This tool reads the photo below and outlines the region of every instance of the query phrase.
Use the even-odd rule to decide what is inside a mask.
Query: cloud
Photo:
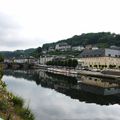
[[[39,38],[32,37],[30,34],[30,36],[26,36],[25,32],[24,34],[24,29],[13,19],[12,18],[12,17],[7,15],[0,12],[0,51],[8,49],[6,50],[10,50],[23,49],[31,47],[40,46],[40,41],[38,40]]]
[[[110,0],[108,5],[108,1],[102,0],[92,0],[92,2],[89,0],[50,0],[19,0],[21,1],[15,0],[0,0],[0,50],[2,49],[6,50],[7,49],[15,50],[16,49],[25,49],[25,48],[41,46],[44,43],[48,43],[53,42],[71,37],[75,35],[79,35],[82,33],[108,31],[116,33],[120,33],[120,28],[117,26],[120,26],[120,20],[119,13],[120,9],[119,5],[120,1],[119,0],[113,1],[115,0]]]

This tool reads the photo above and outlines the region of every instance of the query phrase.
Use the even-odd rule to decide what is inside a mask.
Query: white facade
[[[14,63],[27,63],[28,61],[28,59],[14,59]]]
[[[48,61],[52,61],[54,57],[53,56],[49,57],[47,56],[43,56],[45,57],[40,57],[39,63],[43,65],[45,65]]]
[[[52,47],[50,47],[48,51],[51,52],[49,51],[54,51],[56,50]]]
[[[73,49],[71,50],[80,51],[81,51],[85,49],[83,46],[75,46],[71,48]]]
[[[13,59],[4,59],[4,63],[13,63]]]
[[[114,57],[120,57],[120,50],[110,49],[105,49],[105,56]]]
[[[55,46],[55,50],[66,51],[72,48],[71,47],[71,46],[66,43],[60,43]]]
[[[96,50],[100,48],[97,47],[92,47],[92,50]]]

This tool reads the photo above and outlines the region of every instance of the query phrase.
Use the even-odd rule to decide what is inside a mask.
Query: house
[[[113,45],[109,47],[112,49],[120,50],[120,47]]]
[[[48,61],[52,61],[54,58],[54,56],[40,56],[39,63],[40,64],[45,65]]]
[[[28,63],[28,59],[26,58],[14,58],[14,63]]]
[[[83,62],[82,66],[87,66],[89,68],[120,68],[120,50],[109,49],[107,48],[105,49],[89,50],[85,50],[78,56],[79,58],[77,59],[79,59]]]
[[[98,47],[94,46],[93,45],[92,50],[95,50],[100,49]]]
[[[5,63],[13,63],[14,60],[12,59],[6,59],[5,57],[4,62]]]
[[[22,64],[26,63],[31,64],[35,64],[40,63],[38,62],[40,61],[35,58],[31,56],[30,57],[26,57],[14,58],[13,62],[16,63],[22,63]]]
[[[81,51],[85,49],[83,46],[73,46],[72,49],[74,51]]]
[[[85,49],[90,49],[88,50],[92,49],[92,45],[87,45],[86,44]]]
[[[49,47],[48,51],[50,52],[55,51],[54,47]]]
[[[29,64],[38,64],[39,63],[39,59],[34,58],[34,57],[31,56],[27,58]]]
[[[66,51],[71,49],[71,46],[64,42],[56,44],[55,49],[56,50],[62,51]]]

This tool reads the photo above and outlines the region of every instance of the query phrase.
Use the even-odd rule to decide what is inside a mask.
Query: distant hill
[[[3,57],[7,58],[11,58],[16,57],[16,58],[22,56],[31,56],[36,49],[30,48],[32,49],[21,50],[17,50],[12,52],[10,51],[1,51],[0,53]]]
[[[65,39],[66,40],[61,40],[57,42],[53,43],[44,44],[42,48],[44,49],[48,49],[50,47],[56,47],[54,46],[58,43],[65,42],[72,46],[76,46],[80,45],[84,46],[89,45],[89,44],[94,45],[101,48],[110,47],[111,45],[115,45],[120,47],[120,35],[118,34],[107,32],[101,32],[97,33],[86,33],[86,34],[84,33],[80,35],[76,35],[71,38]]]
[[[66,39],[58,41],[58,42],[44,44],[42,48],[40,47],[39,47],[35,49],[31,48],[32,49],[21,50],[17,50],[12,52],[8,51],[1,51],[0,54],[6,58],[19,57],[22,55],[23,56],[33,56],[37,58],[42,54],[42,50],[48,50],[50,46],[54,48],[57,43],[60,43],[65,42],[72,46],[79,46],[79,45],[81,46],[92,45],[102,48],[109,47],[113,45],[120,47],[120,35],[118,34],[107,32],[100,32],[98,33],[88,33],[84,34],[86,33],[80,35],[76,35],[71,38]],[[71,54],[72,53],[65,53],[67,56],[67,54]],[[57,52],[59,53],[55,53],[59,55],[61,53]],[[62,52],[61,54],[63,54]]]

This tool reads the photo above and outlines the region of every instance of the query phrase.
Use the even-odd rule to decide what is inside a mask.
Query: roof
[[[83,51],[79,56],[80,57],[92,57],[105,56],[105,49],[101,49],[91,50],[87,50],[87,49]]]

